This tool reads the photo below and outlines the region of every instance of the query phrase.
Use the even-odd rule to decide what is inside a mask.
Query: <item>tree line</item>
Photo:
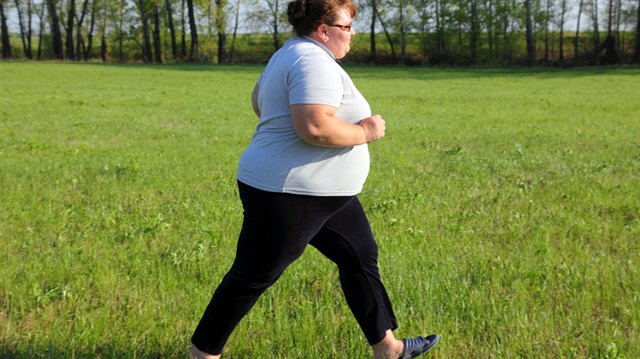
[[[356,27],[362,36],[368,37],[366,49],[358,49],[350,61],[372,63],[455,65],[542,65],[557,66],[604,65],[640,62],[640,0],[359,0]],[[0,0],[0,15],[3,59],[21,58],[35,60],[100,61],[160,63],[191,62],[264,62],[291,34],[284,14],[288,1],[263,0]]]

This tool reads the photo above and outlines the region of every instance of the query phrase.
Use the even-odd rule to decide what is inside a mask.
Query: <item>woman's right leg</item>
[[[192,337],[192,342],[198,350],[216,355],[221,353],[224,345],[239,322],[249,311],[263,292],[276,281],[286,268],[302,254],[308,243],[317,233],[329,217],[349,203],[350,197],[317,198],[260,191],[240,183],[239,188],[244,210],[244,220],[238,243],[235,261],[215,292]]]

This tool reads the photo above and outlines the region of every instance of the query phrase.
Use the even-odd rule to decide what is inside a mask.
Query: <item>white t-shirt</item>
[[[356,88],[348,75],[336,61],[331,51],[322,44],[308,37],[294,37],[286,42],[283,47],[272,56],[258,81],[259,90],[258,101],[261,116],[250,144],[240,158],[237,175],[239,181],[264,191],[319,196],[346,196],[355,195],[361,191],[369,170],[369,155],[367,145],[333,148],[311,145],[300,138],[294,128],[289,107],[294,104],[320,104],[339,108],[335,116],[344,121],[355,124],[372,115],[369,104]]]

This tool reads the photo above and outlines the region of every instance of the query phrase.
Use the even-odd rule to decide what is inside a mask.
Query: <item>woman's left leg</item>
[[[397,328],[397,324],[389,297],[380,279],[377,260],[378,256],[378,249],[365,213],[357,197],[353,197],[352,201],[344,208],[332,216],[310,243],[338,266],[341,285],[349,306],[365,335],[370,345],[379,343],[388,337],[388,331]]]

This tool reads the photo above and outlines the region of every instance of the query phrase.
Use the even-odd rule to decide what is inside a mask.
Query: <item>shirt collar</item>
[[[333,60],[336,60],[335,56],[331,50],[327,47],[325,45],[309,36],[303,36],[302,38],[311,42],[317,45],[322,49],[330,55]]]

